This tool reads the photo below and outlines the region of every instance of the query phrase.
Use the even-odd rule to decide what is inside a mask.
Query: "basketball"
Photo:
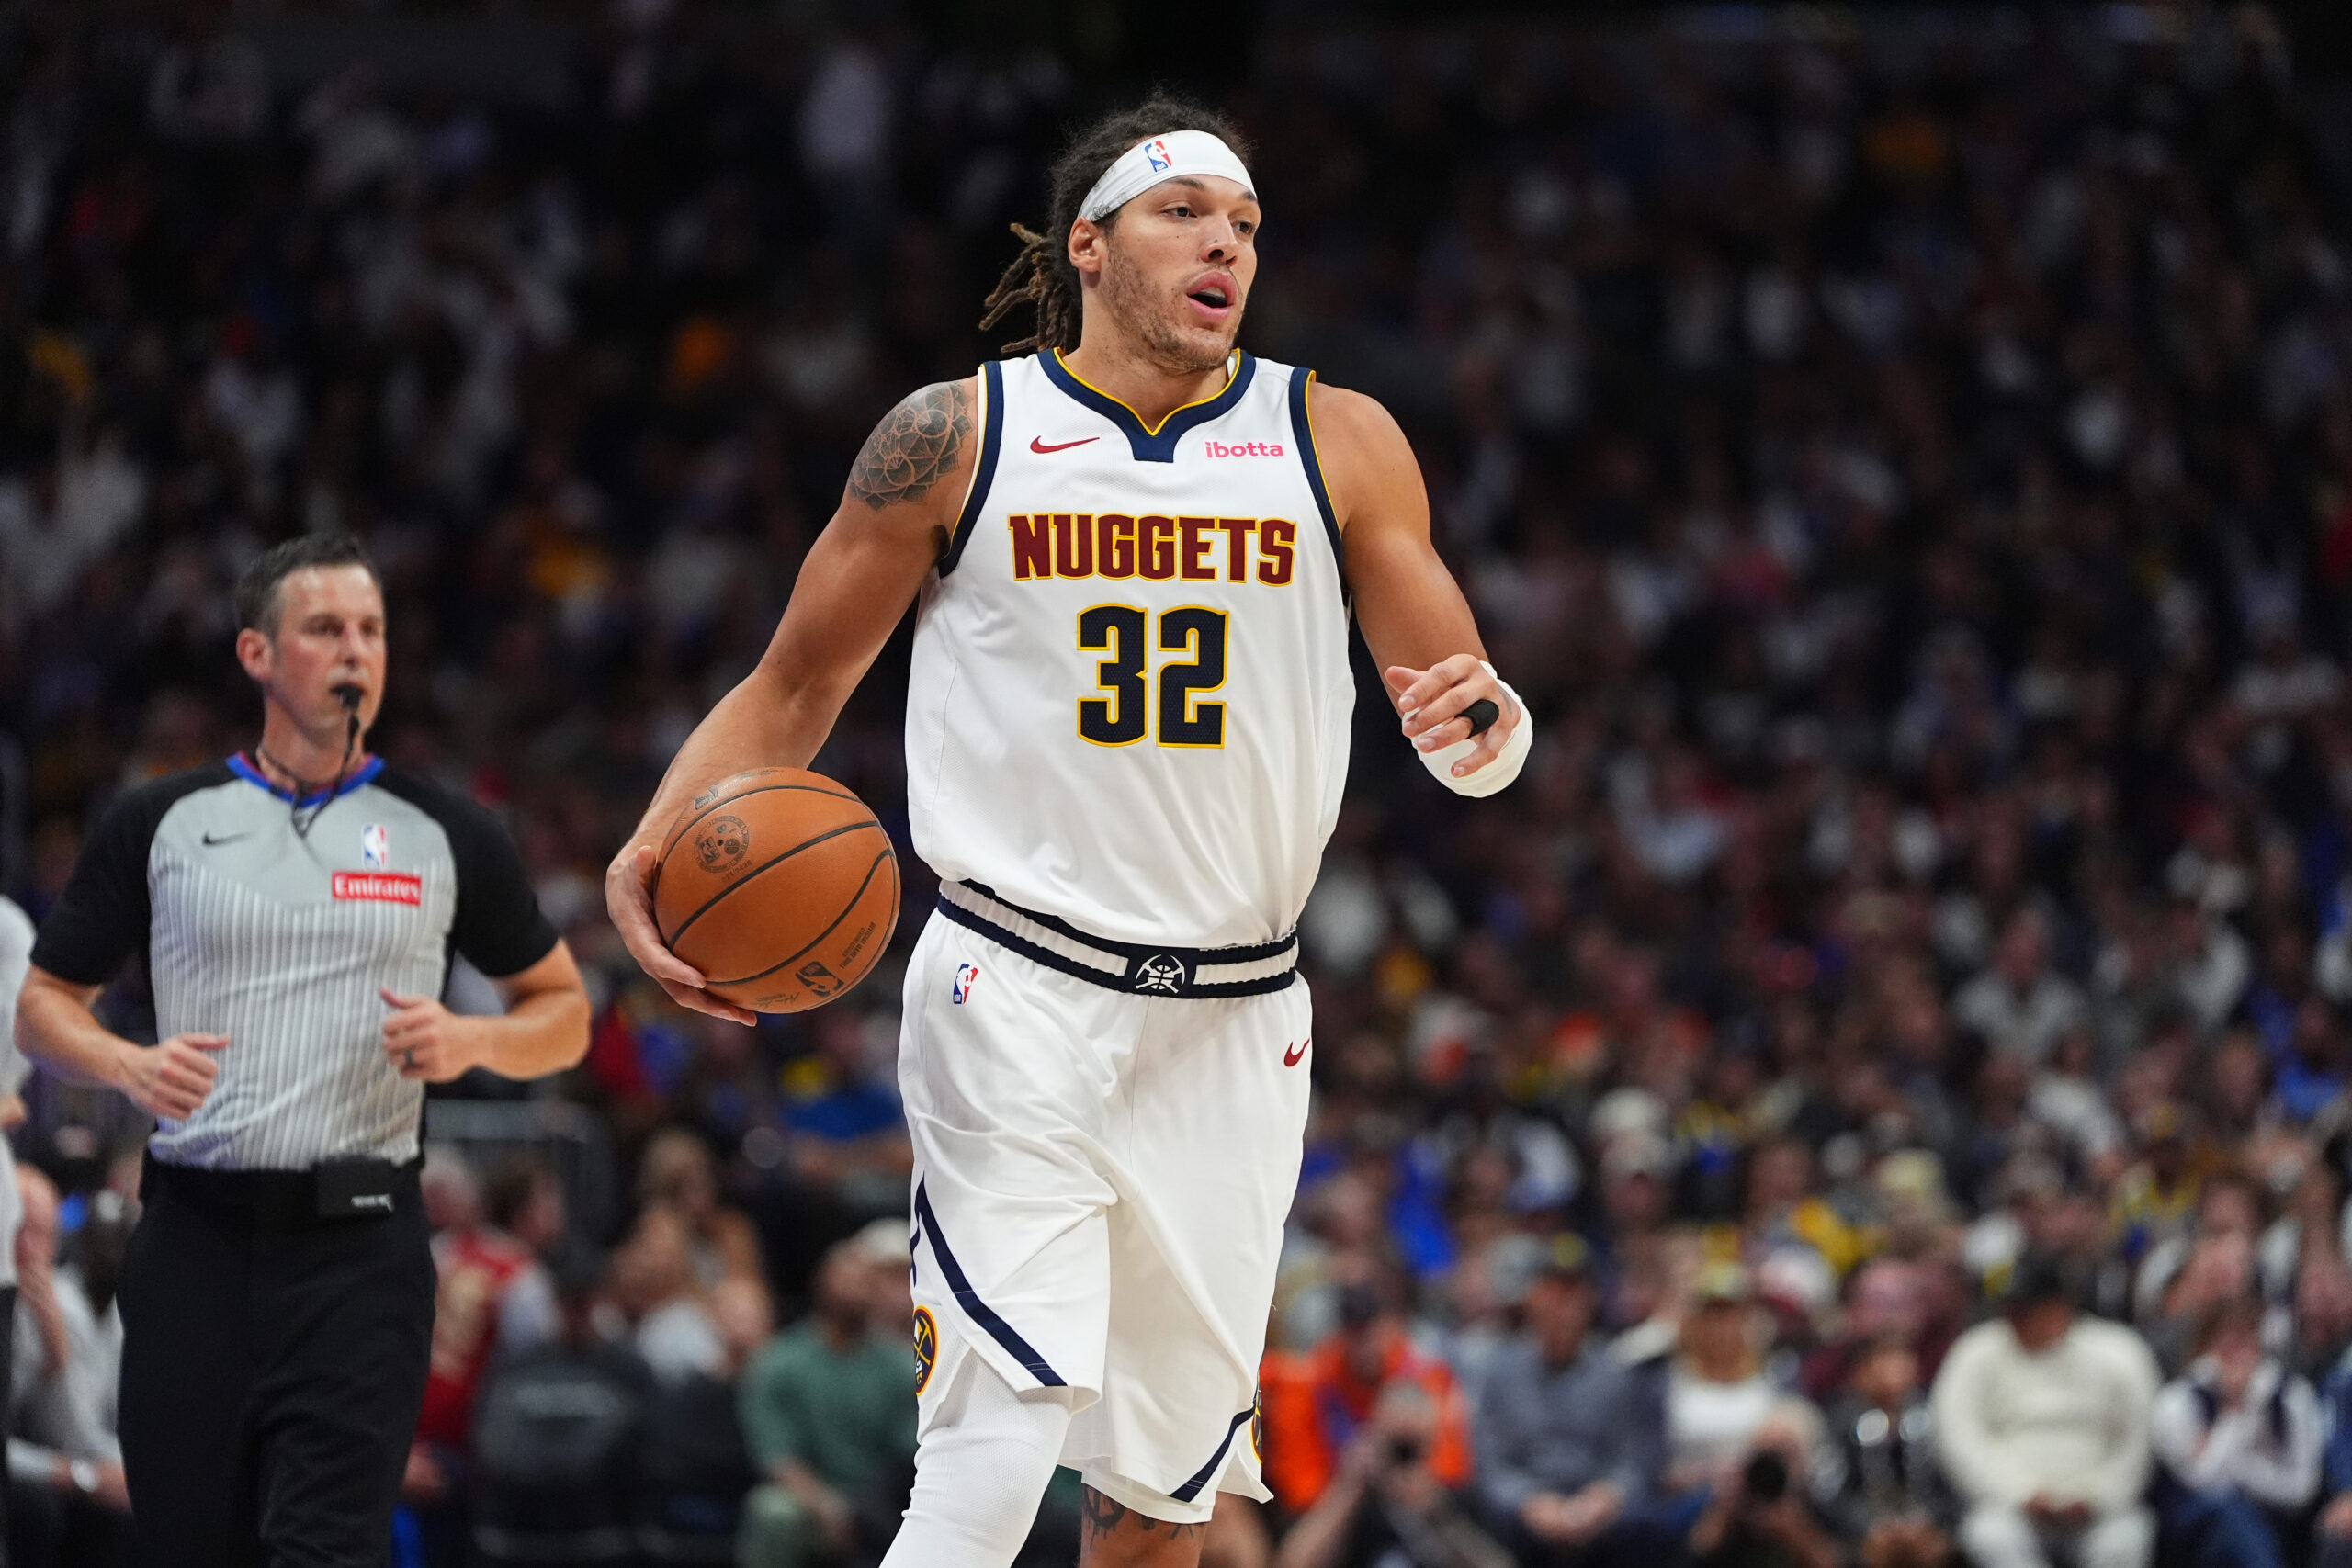
[[[683,812],[663,843],[653,888],[655,921],[670,951],[705,975],[711,993],[759,1012],[797,1012],[830,1002],[859,983],[888,946],[900,905],[899,875],[892,843],[873,813],[852,791],[813,772],[778,768],[738,773],[699,793]]]

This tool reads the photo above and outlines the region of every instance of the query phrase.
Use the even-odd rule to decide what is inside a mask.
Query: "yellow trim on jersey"
[[[1069,367],[1057,346],[1052,351],[1056,360],[1072,378],[1097,395],[1115,403],[1128,412],[1148,436],[1157,436],[1169,422],[1186,410],[1211,402],[1230,389],[1238,369],[1239,351],[1236,350],[1227,355],[1227,381],[1208,396],[1173,409],[1157,423],[1146,425],[1138,412],[1124,400],[1088,381]]]
[[[1313,389],[1318,379],[1317,372],[1310,369],[1305,372],[1306,378],[1306,389],[1301,397],[1301,406],[1306,412],[1307,426],[1306,435],[1310,449],[1306,456],[1319,481],[1325,499],[1329,497],[1329,477],[1321,463],[1319,435],[1317,432],[1313,409]],[[1346,521],[1339,516],[1336,504],[1331,504],[1332,526],[1340,536],[1344,536]]]

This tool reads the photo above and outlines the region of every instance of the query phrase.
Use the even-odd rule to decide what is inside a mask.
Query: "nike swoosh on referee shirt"
[[[215,847],[239,840],[252,835],[251,829],[241,833],[215,837],[208,831],[202,835],[201,842],[207,847]]]
[[[1057,452],[1098,440],[1100,436],[1080,438],[1073,441],[1052,444],[1045,444],[1040,437],[1033,437],[1030,447],[1033,452],[1043,455]]]

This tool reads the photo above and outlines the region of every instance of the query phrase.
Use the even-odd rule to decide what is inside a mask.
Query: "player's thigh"
[[[1132,1115],[1120,1161],[1140,1222],[1125,1234],[1164,1253],[1195,1294],[1205,1292],[1237,1332],[1261,1325],[1271,1302],[1283,1227],[1295,1191],[1310,1098],[1311,1008],[1306,986],[1299,982],[1281,992],[1230,1001],[1154,1003],[1153,1032],[1135,1076]]]
[[[1046,1142],[1080,1152],[1097,1141],[1114,1111],[1148,1020],[1148,1005],[1134,997],[1035,963],[945,918],[935,914],[919,938],[905,981],[899,1068],[903,1099],[917,1135]]]
[[[1105,1171],[1101,1138],[1120,1100],[1121,1062],[1141,1032],[1143,1003],[1037,965],[943,919],[933,919],[910,965],[902,1025],[901,1081],[915,1162],[914,1294],[940,1374],[953,1374],[967,1350],[980,1353],[1015,1387],[1099,1388],[1110,1278],[1105,1214],[1117,1194]]]

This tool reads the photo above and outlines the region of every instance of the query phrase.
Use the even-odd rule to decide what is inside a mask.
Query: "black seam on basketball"
[[[731,795],[699,812],[688,821],[674,828],[661,848],[661,860],[664,861],[687,832],[712,814],[733,803],[757,794],[782,791],[805,791],[864,804],[855,795],[845,790],[826,790],[805,784],[759,786]]]
[[[783,853],[750,870],[709,898],[684,919],[674,931],[663,937],[664,945],[675,952],[675,943],[694,923],[718,903],[766,871],[807,849],[847,833],[862,830],[882,831],[878,821],[868,820],[842,826],[803,840]]]
[[[764,970],[742,977],[721,979],[707,979],[706,987],[745,985],[767,976],[805,956],[831,934],[858,905],[872,884],[876,867],[888,861],[895,866],[895,852],[887,846],[870,866],[861,885],[832,922],[799,951]]]

